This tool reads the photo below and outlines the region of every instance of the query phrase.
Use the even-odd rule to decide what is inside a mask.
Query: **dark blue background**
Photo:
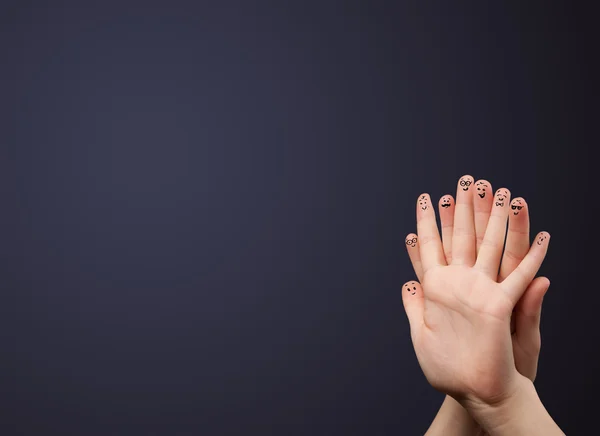
[[[404,235],[414,230],[414,199],[425,190],[435,198],[454,191],[457,178],[466,172],[526,198],[532,210],[532,231],[548,230],[553,235],[551,251],[542,271],[553,282],[544,304],[542,354],[537,386],[545,405],[567,434],[584,431],[598,406],[597,311],[599,300],[594,270],[598,260],[596,163],[591,150],[598,145],[598,88],[592,11],[562,2],[451,5],[447,2],[193,2],[41,2],[5,0],[0,11],[0,147],[1,395],[4,435],[119,435],[407,435],[424,433],[444,397],[428,385],[413,354],[399,286],[414,277],[404,247]]]

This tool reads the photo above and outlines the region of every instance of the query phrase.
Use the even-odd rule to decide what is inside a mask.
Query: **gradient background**
[[[541,399],[567,434],[579,434],[597,421],[599,377],[597,213],[598,80],[595,14],[569,2],[474,2],[451,6],[446,2],[300,2],[184,1],[56,2],[4,1],[0,10],[0,253],[1,421],[5,435],[411,435],[424,433],[444,397],[427,384],[414,355],[401,299],[401,284],[414,278],[404,245],[405,234],[415,230],[414,201],[419,193],[429,191],[434,199],[454,191],[457,179],[466,172],[526,198],[532,210],[532,231],[552,232],[551,250],[541,272],[553,281],[544,305],[542,354],[537,383]]]

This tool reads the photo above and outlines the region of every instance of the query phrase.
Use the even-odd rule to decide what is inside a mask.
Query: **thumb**
[[[424,308],[424,296],[422,287],[417,281],[408,281],[402,287],[402,294],[403,304],[409,321],[411,332],[411,336],[414,337],[422,325]]]
[[[549,288],[550,282],[546,277],[538,277],[531,282],[524,294],[517,304],[514,311],[515,327],[515,333],[520,344],[525,348],[534,352],[539,350],[541,344],[540,335],[540,325],[542,304],[544,296]]]

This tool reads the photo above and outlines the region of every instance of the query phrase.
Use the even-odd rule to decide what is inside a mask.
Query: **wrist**
[[[481,398],[473,397],[467,397],[461,400],[461,404],[478,423],[490,433],[499,428],[505,426],[508,421],[512,420],[519,409],[519,405],[527,401],[539,401],[536,393],[532,383],[526,379],[518,374],[503,397],[482,400]]]
[[[541,435],[560,435],[564,434],[552,419],[543,405],[531,380],[519,374],[505,396],[493,402],[485,402],[474,399],[466,399],[461,403],[486,432],[492,435],[512,435],[516,434]]]
[[[439,435],[448,436],[481,436],[485,434],[477,422],[476,423],[463,406],[452,397],[448,395],[446,395],[438,413],[425,434],[427,436],[435,436]]]

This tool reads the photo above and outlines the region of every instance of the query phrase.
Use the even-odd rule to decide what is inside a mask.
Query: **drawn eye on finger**
[[[469,188],[473,182],[473,181],[472,177],[468,176],[464,176],[460,178],[459,183],[459,184],[463,191],[468,191]]]
[[[508,198],[508,191],[505,189],[500,189],[496,192],[495,199],[495,206],[500,207],[504,207],[506,199]]]
[[[406,238],[405,242],[407,246],[412,247],[412,248],[416,247],[417,243],[417,238],[416,236],[411,238]]]
[[[446,209],[450,207],[452,203],[451,198],[450,196],[445,196],[443,197],[442,198],[440,204],[441,207]]]
[[[417,291],[417,282],[412,281],[405,284],[404,287],[406,291],[407,292],[411,295],[416,295]]]
[[[524,204],[523,200],[519,199],[514,199],[511,204],[511,208],[513,212],[513,215],[519,215],[520,211],[523,209],[524,205]]]
[[[537,236],[536,241],[537,245],[542,245],[549,237],[549,236],[546,232],[542,232]]]
[[[486,196],[487,192],[489,188],[489,184],[483,181],[478,181],[475,186],[477,195],[483,200]]]

